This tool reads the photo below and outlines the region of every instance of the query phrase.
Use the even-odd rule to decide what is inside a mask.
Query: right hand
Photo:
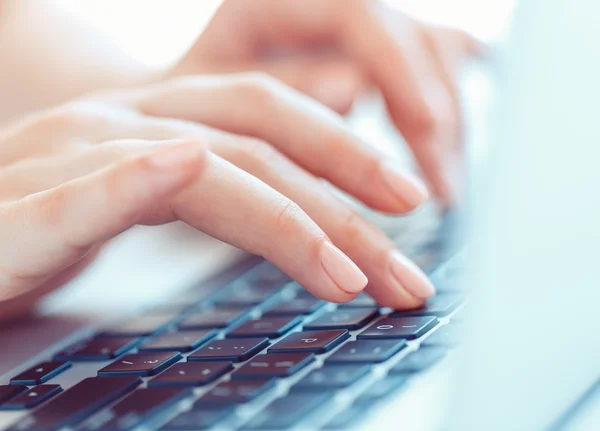
[[[7,318],[29,307],[44,294],[69,281],[87,265],[104,242],[135,224],[164,224],[179,219],[219,239],[270,260],[317,297],[336,302],[349,301],[362,291],[369,280],[368,292],[383,305],[399,308],[417,307],[433,294],[433,287],[422,272],[396,250],[392,242],[328,190],[317,177],[322,177],[378,210],[399,214],[416,209],[428,196],[422,185],[358,140],[334,113],[269,78],[242,75],[226,77],[196,77],[169,81],[149,87],[82,100],[31,117],[0,134],[0,252],[0,317]]]

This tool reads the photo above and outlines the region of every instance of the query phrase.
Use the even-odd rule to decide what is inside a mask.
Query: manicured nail
[[[353,294],[360,293],[366,287],[368,280],[361,270],[341,251],[329,242],[325,241],[321,249],[321,262],[324,269],[327,274],[336,285],[342,290],[347,293]]]
[[[387,161],[380,165],[381,178],[392,194],[400,201],[407,206],[410,211],[425,203],[429,199],[430,195],[425,185],[417,178],[413,175],[402,171],[391,162]]]
[[[180,142],[165,144],[160,146],[151,153],[148,157],[148,163],[153,167],[160,170],[175,170],[185,166],[199,159],[205,150],[197,143],[186,141],[184,142]]]
[[[435,294],[435,288],[428,278],[416,264],[397,251],[390,252],[390,272],[394,281],[411,294],[416,297],[422,299],[427,299]]]

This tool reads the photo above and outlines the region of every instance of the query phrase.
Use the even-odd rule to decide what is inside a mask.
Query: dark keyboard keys
[[[277,399],[265,409],[247,423],[242,429],[257,430],[266,431],[287,429],[304,420],[318,409],[323,407],[330,399],[332,395],[328,392],[319,394],[307,393],[295,393],[293,392],[282,398]]]
[[[35,387],[34,387],[1,405],[0,406],[0,410],[20,410],[29,409],[39,405],[48,400],[62,391],[61,385],[40,385]]]
[[[276,303],[266,310],[264,314],[267,316],[305,315],[312,314],[326,305],[325,301],[313,297],[310,298],[298,298],[286,300]]]
[[[375,382],[370,386],[354,402],[356,406],[362,406],[374,403],[387,398],[405,386],[405,384],[408,380],[407,375],[396,375],[394,376],[387,376]]]
[[[188,389],[171,387],[172,388],[146,388],[135,391],[116,404],[110,407],[107,412],[103,412],[90,420],[86,424],[82,429],[86,431],[93,431],[97,430],[108,431],[126,431],[134,428],[145,422],[150,421],[151,419],[179,401],[190,393]]]
[[[214,340],[208,343],[187,357],[187,361],[223,361],[242,362],[261,352],[261,351],[270,344],[268,338],[248,338],[244,339],[236,339]]]
[[[148,382],[148,386],[200,386],[208,384],[219,378],[234,368],[230,362],[224,362],[214,361],[212,362],[189,362],[176,364],[166,371]]]
[[[302,321],[301,318],[290,316],[272,317],[266,317],[256,320],[249,321],[234,329],[226,335],[229,338],[258,337],[277,338],[283,335],[296,326]]]
[[[436,317],[427,316],[421,317],[386,318],[377,322],[358,335],[359,339],[369,338],[380,339],[392,339],[396,338],[413,339],[420,337],[437,325],[438,321]]]
[[[333,329],[335,330],[311,331],[305,331],[292,333],[268,349],[269,353],[298,352],[305,352],[324,353],[331,350],[350,337],[349,331],[342,329]]]
[[[286,274],[269,262],[265,262],[258,265],[243,275],[241,278],[254,286],[274,286],[272,285],[282,286],[291,281],[291,278]]]
[[[236,370],[232,375],[232,379],[266,379],[276,377],[281,378],[291,376],[315,360],[314,354],[310,353],[270,353],[265,355],[260,355],[256,357]]]
[[[37,365],[11,379],[11,384],[18,385],[30,385],[28,386],[38,385],[49,380],[68,369],[71,365],[71,363],[66,361],[49,361]]]
[[[242,404],[253,400],[266,392],[270,389],[274,387],[276,379],[260,379],[258,380],[233,380],[221,383],[208,392],[197,401],[196,406],[201,407],[216,405],[221,405]]]
[[[98,375],[102,377],[106,376],[131,375],[142,376],[149,376],[157,374],[180,360],[182,356],[179,352],[142,352],[144,353],[131,354],[127,355],[98,371]]]
[[[339,305],[340,308],[367,307],[376,307],[377,305],[374,299],[367,295],[368,294],[361,294],[353,300],[349,302],[345,303]]]
[[[406,357],[390,370],[390,373],[396,374],[401,373],[413,373],[423,371],[429,368],[441,360],[446,355],[446,349],[442,347],[421,347],[420,349]]]
[[[181,413],[161,428],[164,431],[179,431],[202,430],[210,428],[231,414],[231,406],[221,408],[201,409],[193,409],[193,410]]]
[[[304,377],[294,386],[294,390],[302,390],[317,391],[327,389],[335,389],[344,388],[351,385],[359,380],[370,372],[371,367],[365,363],[360,365],[326,365],[319,369],[314,370]]]
[[[199,330],[195,331],[187,331],[162,334],[142,344],[138,350],[141,352],[164,351],[174,351],[187,352],[195,349],[205,342],[212,338],[217,334],[217,330]]]
[[[172,313],[149,314],[144,316],[135,317],[128,321],[121,322],[120,324],[105,330],[98,335],[105,337],[148,336],[155,335],[166,330],[177,316]]]
[[[323,314],[313,321],[303,326],[306,329],[313,329],[317,330],[324,329],[342,329],[355,330],[363,327],[379,315],[378,309],[374,308],[345,308]]]
[[[411,310],[395,311],[392,315],[392,317],[423,316],[434,316],[443,317],[448,315],[451,313],[464,303],[464,299],[461,295],[443,294],[439,294],[429,299],[424,306],[417,309]]]
[[[405,340],[370,340],[366,339],[348,343],[342,347],[327,359],[327,363],[379,363],[387,360],[403,349],[407,345]]]
[[[0,385],[0,404],[24,392],[28,389],[25,385]]]
[[[208,329],[219,328],[224,328],[243,319],[247,316],[248,311],[242,308],[236,308],[232,309],[226,308],[214,308],[216,309],[202,310],[189,316],[179,324],[179,329],[184,330]]]
[[[131,337],[116,337],[112,338],[101,338],[87,339],[79,342],[71,346],[65,350],[54,356],[54,361],[101,361],[113,359],[125,353],[135,347],[138,343],[139,338]]]
[[[55,431],[67,426],[75,425],[133,389],[141,383],[140,377],[126,377],[87,378],[66,391],[57,397],[44,404],[30,415],[20,419],[10,430],[31,431]]]
[[[445,325],[438,329],[424,341],[423,346],[444,346],[450,348],[456,347],[462,342],[464,325],[456,323],[450,323],[452,324]]]

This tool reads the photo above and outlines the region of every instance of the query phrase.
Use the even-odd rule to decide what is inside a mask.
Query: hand
[[[427,192],[419,181],[401,172],[370,148],[361,144],[336,114],[268,77],[255,75],[185,78],[77,102],[32,117],[0,135],[0,229],[0,316],[18,312],[41,296],[72,278],[90,261],[101,244],[134,224],[158,224],[181,220],[217,238],[270,260],[316,296],[339,303],[353,299],[366,285],[369,276],[368,292],[380,303],[398,308],[416,307],[435,292],[423,273],[396,250],[389,239],[336,198],[318,177],[322,177],[376,209],[399,214],[413,210],[427,199]]]
[[[409,144],[418,163],[436,195],[447,205],[456,199],[452,178],[460,171],[461,115],[455,79],[456,68],[466,56],[475,54],[480,46],[463,32],[425,25],[377,1],[365,0],[225,0],[206,30],[182,61],[171,73],[177,75],[258,70],[266,72],[341,113],[346,112],[359,92],[373,82],[383,93],[392,119]],[[272,53],[285,54],[284,58],[274,57]]]

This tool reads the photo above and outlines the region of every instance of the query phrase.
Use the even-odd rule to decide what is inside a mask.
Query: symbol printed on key
[[[35,392],[30,392],[28,396],[31,397],[35,397],[39,395]]]
[[[416,325],[403,325],[400,327],[405,328],[415,328],[418,326]]]
[[[269,367],[269,363],[263,362],[251,362],[250,365],[252,367]]]
[[[394,326],[392,325],[381,325],[377,326],[377,329],[382,330],[389,330],[394,328]]]
[[[207,375],[211,373],[211,370],[209,369],[204,369],[202,373],[202,375]]]
[[[179,369],[178,374],[183,375],[187,374],[186,373],[184,370],[180,370]]]
[[[302,341],[309,344],[318,341],[318,339],[316,338],[303,338]]]
[[[129,361],[123,360],[124,361],[120,361],[124,364],[129,365],[133,365],[134,363]]]
[[[44,368],[40,367],[39,369],[38,367],[35,371],[39,373],[42,373],[44,370]]]
[[[290,368],[294,366],[295,364],[294,362],[290,361],[283,361],[281,362],[276,362],[275,365],[276,368]]]
[[[146,364],[151,364],[149,365],[156,364],[160,361],[158,360],[147,360],[143,362]]]

